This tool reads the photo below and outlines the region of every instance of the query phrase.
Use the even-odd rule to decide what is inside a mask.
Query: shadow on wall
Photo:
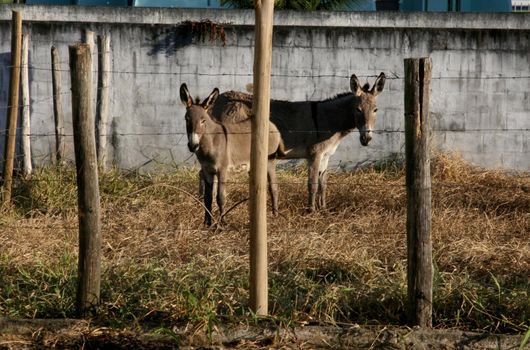
[[[173,27],[163,30],[147,40],[153,42],[152,48],[147,54],[151,56],[163,53],[167,57],[175,55],[177,50],[190,45],[208,41],[212,44],[219,42],[224,46],[226,43],[226,37],[224,27],[208,20],[205,20],[196,22],[188,21]]]

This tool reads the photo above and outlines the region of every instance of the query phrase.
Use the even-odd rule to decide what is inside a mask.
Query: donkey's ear
[[[350,79],[350,88],[353,94],[357,96],[358,96],[361,94],[362,90],[361,85],[358,79],[355,74],[352,74],[351,78]]]
[[[180,98],[183,104],[188,108],[193,104],[193,100],[191,96],[185,83],[183,83],[180,87]]]
[[[385,74],[382,71],[378,77],[372,88],[371,93],[375,96],[377,96],[383,89],[385,84],[386,78]]]
[[[201,103],[201,106],[206,109],[208,109],[212,107],[216,100],[219,95],[219,90],[218,88],[214,88],[214,89],[210,95]]]

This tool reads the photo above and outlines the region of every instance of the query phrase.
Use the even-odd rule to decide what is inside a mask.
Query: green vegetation
[[[248,214],[246,204],[241,204],[228,214],[226,227],[206,230],[202,227],[203,209],[195,197],[198,183],[196,170],[178,169],[172,174],[150,175],[128,174],[112,171],[103,175],[100,182],[103,224],[103,254],[102,301],[96,321],[111,326],[155,327],[162,333],[169,333],[173,324],[211,331],[216,325],[254,321],[248,306]],[[280,217],[269,219],[269,251],[270,321],[284,325],[301,324],[404,324],[406,299],[406,244],[405,227],[406,197],[402,161],[377,163],[374,167],[351,173],[332,173],[329,180],[329,210],[311,215],[305,214],[306,192],[306,170],[279,171],[280,189]],[[530,321],[530,236],[530,178],[527,174],[511,175],[472,168],[457,158],[438,156],[433,161],[433,245],[435,269],[434,298],[434,327],[527,334],[521,342],[528,343]],[[18,318],[66,318],[74,316],[77,260],[77,230],[75,174],[72,167],[39,169],[29,180],[19,180],[14,191],[15,206],[3,209],[0,221],[0,315]],[[229,188],[228,207],[248,196],[247,174],[238,174]]]
[[[363,2],[359,0],[291,0],[275,0],[274,3],[276,9],[297,10],[339,10],[357,2]],[[228,5],[228,6],[236,8],[254,8],[254,0],[221,0],[221,4],[224,6]]]

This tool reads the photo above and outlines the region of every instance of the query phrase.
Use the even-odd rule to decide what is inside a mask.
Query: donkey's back
[[[250,160],[250,141],[251,129],[252,107],[252,95],[246,93],[234,91],[228,91],[219,95],[211,111],[212,118],[223,124],[227,130],[227,137],[231,148],[234,148],[234,152],[244,150]],[[280,131],[272,121],[269,125],[269,133],[268,152],[269,156],[281,157],[285,156],[285,149],[283,140]]]
[[[312,130],[314,122],[311,118],[311,102],[301,101],[297,102],[277,100],[271,100],[270,104],[269,145],[276,144],[279,146],[277,156],[283,158],[303,158],[307,156],[307,146],[317,142],[316,133]],[[227,126],[249,122],[248,126],[250,129],[250,120],[252,116],[252,108],[253,96],[247,93],[235,91],[228,91],[219,95],[211,111],[213,118]]]
[[[251,142],[251,123],[250,114],[242,115],[238,113],[235,114],[221,115],[219,119],[223,120],[222,124],[226,131],[226,138],[227,142],[226,151],[226,156],[229,160],[229,167],[236,167],[250,162]],[[284,146],[280,132],[273,123],[269,123],[268,152],[269,158],[283,157],[285,153]],[[239,109],[244,108],[240,106],[233,107]]]

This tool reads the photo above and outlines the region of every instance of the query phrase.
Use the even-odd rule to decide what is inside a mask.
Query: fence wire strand
[[[214,73],[206,73],[194,71],[192,72],[166,72],[126,70],[107,70],[102,73],[119,74],[144,75],[152,75],[156,76],[163,75],[192,75],[197,76],[220,77],[230,76],[243,77],[252,77],[253,73],[249,71],[248,73],[237,73],[233,72],[223,73],[218,72]],[[430,80],[477,80],[530,79],[530,75],[498,75],[494,76],[432,76]],[[271,77],[294,78],[350,78],[351,74],[330,73],[324,74],[307,74],[279,73],[271,72]],[[47,67],[52,64],[49,62],[46,67],[33,65],[28,65],[28,69],[32,70],[47,71],[55,71],[51,68]],[[386,80],[402,80],[405,78],[400,76],[395,72],[391,72],[386,78]],[[356,75],[360,78],[377,78],[379,75],[369,74],[363,75]],[[70,68],[66,69],[54,69],[56,71],[65,72],[70,72]],[[0,67],[11,68],[16,66],[8,65],[0,65]],[[58,64],[63,65],[69,64],[69,62],[62,61]],[[96,75],[99,71],[95,69],[91,72]],[[16,67],[21,68],[26,67],[26,65]],[[98,62],[94,60],[94,65]]]
[[[240,73],[230,72],[225,73],[219,72],[196,72],[184,71],[174,72],[119,70],[112,69],[102,72],[114,75],[131,75],[170,76],[243,77],[253,77],[253,72]],[[110,139],[116,137],[142,137],[165,136],[176,136],[181,138],[176,142],[180,147],[185,145],[180,143],[187,133],[183,131],[153,131],[151,132],[114,132],[101,135]],[[273,72],[270,76],[281,78],[306,78],[315,79],[324,78],[328,79],[341,78],[349,79],[351,75],[342,73],[333,73],[315,74],[304,72],[291,72],[287,73]],[[464,76],[440,76],[432,76],[430,80],[499,80],[530,79],[530,75]],[[444,128],[432,128],[431,133],[490,132],[529,132],[530,128],[470,128],[466,129]],[[53,72],[53,71],[70,72],[69,61],[59,61],[59,69],[51,69],[51,61],[43,63],[38,62],[28,65],[23,65],[16,68],[27,68],[34,71]],[[1,106],[0,109],[6,109],[14,107],[31,107],[35,105],[53,101],[57,96],[35,99],[28,104],[12,106]],[[323,134],[335,132],[331,130],[281,130],[280,133],[303,134]],[[329,185],[341,187],[348,186],[381,187],[381,184],[351,183],[345,184],[340,181],[328,181]],[[56,137],[56,132],[46,132],[23,134],[18,133],[22,128],[18,126],[16,134],[33,138]],[[462,188],[462,184],[447,182],[433,181],[432,186],[433,191],[439,188]],[[276,183],[281,186],[293,185],[298,186],[303,186],[307,185],[307,180],[281,180]],[[397,129],[375,129],[374,134],[404,134],[405,130]],[[51,181],[64,182],[64,179],[24,179],[16,178],[16,183],[26,182]],[[0,225],[0,227],[18,229],[43,229],[38,226]],[[328,166],[328,170],[344,170],[345,166],[352,165],[340,162]],[[471,185],[465,184],[471,190],[483,190],[493,186],[477,184]],[[406,189],[405,183],[385,183],[384,187]],[[515,191],[524,190],[521,186],[495,186],[495,188]],[[391,71],[385,79],[399,81],[405,78]],[[227,181],[227,185],[248,185],[248,181]],[[379,77],[378,75],[364,74],[357,77],[366,79]],[[176,168],[190,165],[185,162],[194,156],[191,153],[190,158],[183,162],[175,164]],[[78,226],[56,226],[67,230],[77,230]],[[64,132],[60,136],[72,139],[73,133]],[[9,69],[15,67],[11,65],[0,64],[0,68]],[[185,229],[179,228],[174,231],[196,231],[199,229]],[[395,156],[391,158],[377,160],[381,162],[396,160]],[[60,96],[71,95],[71,91],[60,92]],[[18,163],[24,156],[16,154],[15,159]],[[8,134],[8,129],[0,130],[0,135]],[[228,134],[251,134],[247,132],[231,132]],[[101,52],[92,52],[93,57],[100,56]],[[50,158],[54,155],[42,155],[43,159]],[[97,75],[99,70],[93,69],[92,74]],[[225,134],[225,132],[214,132],[209,134]],[[404,160],[404,154],[397,155]],[[75,185],[75,178],[72,178],[72,185]],[[94,87],[95,92],[102,87]],[[73,162],[73,159],[67,159],[66,162]],[[144,226],[137,230],[146,230]],[[45,42],[54,44],[58,41]],[[32,111],[44,115],[42,112]],[[150,159],[148,163],[156,160]],[[94,59],[94,65],[98,60]]]

